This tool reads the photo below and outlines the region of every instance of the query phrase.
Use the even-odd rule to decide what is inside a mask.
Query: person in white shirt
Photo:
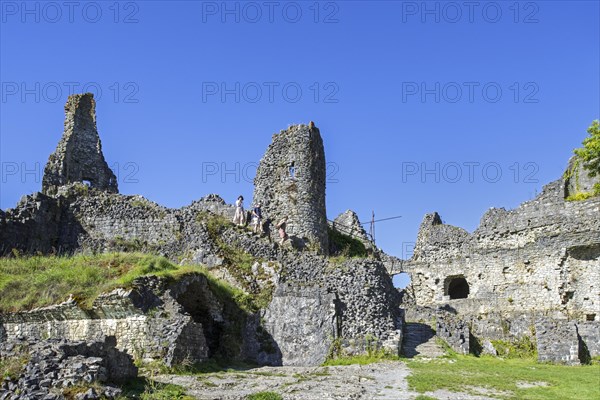
[[[246,221],[243,205],[243,200],[244,200],[243,196],[240,195],[236,201],[235,203],[236,207],[235,214],[233,219],[233,223],[239,226],[244,226]]]

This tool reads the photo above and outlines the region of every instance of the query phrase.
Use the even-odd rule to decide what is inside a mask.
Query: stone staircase
[[[421,323],[406,323],[404,329],[404,334],[402,346],[402,354],[407,357],[412,358],[417,356],[422,357],[435,358],[444,355],[444,351],[442,347],[436,343],[436,338],[435,333],[429,325]]]

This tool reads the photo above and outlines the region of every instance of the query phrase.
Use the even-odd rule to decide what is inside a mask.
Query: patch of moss
[[[576,201],[581,201],[586,200],[595,196],[592,192],[577,192],[574,194],[572,194],[567,197],[566,200],[571,202]]]

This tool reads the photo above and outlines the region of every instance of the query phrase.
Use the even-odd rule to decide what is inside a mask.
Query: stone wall
[[[129,290],[119,289],[101,296],[95,301],[91,310],[82,309],[72,298],[63,303],[26,312],[0,314],[0,324],[5,332],[5,341],[24,337],[30,340],[38,340],[50,338],[64,338],[70,340],[102,341],[109,336],[116,337],[117,347],[137,358],[146,360],[161,359],[169,365],[187,359],[198,362],[206,360],[209,356],[209,351],[203,331],[203,326],[192,318],[157,279],[142,279],[137,283],[137,288]],[[182,282],[204,280],[205,278],[199,276],[186,278]]]
[[[336,336],[336,320],[335,299],[334,295],[318,287],[304,286],[284,285],[278,287],[271,302],[264,315],[264,329],[272,335],[282,355],[282,365],[319,365],[324,362],[330,350],[331,343]]]
[[[441,338],[455,351],[460,354],[469,354],[470,350],[470,332],[466,321],[450,313],[441,310],[437,310],[436,321],[436,335]]]
[[[492,341],[500,341],[514,344],[528,342],[535,344],[538,355],[538,360],[573,365],[589,362],[589,358],[600,355],[600,323],[593,321],[570,321],[559,312],[514,312],[500,311],[481,314],[461,314],[449,304],[435,308],[426,306],[410,305],[403,305],[403,312],[406,323],[423,323],[436,326],[436,335],[445,340],[452,349],[459,353],[465,354],[469,353],[498,355]]]
[[[576,324],[572,321],[551,319],[541,319],[536,322],[536,336],[538,356],[538,360],[542,362],[552,362],[561,363],[569,365],[576,365],[580,363],[580,343],[578,339]]]
[[[176,262],[185,258],[191,262],[212,265],[217,261],[212,257],[218,252],[207,231],[205,213],[211,211],[227,216],[234,210],[219,198],[209,196],[180,209],[171,209],[163,207],[140,196],[128,196],[109,193],[75,183],[60,187],[54,197],[38,193],[24,197],[14,209],[7,209],[0,233],[0,254],[10,253],[13,248],[28,253],[70,253],[80,251],[144,251],[163,254]]]
[[[546,186],[538,197],[513,210],[491,209],[483,216],[479,227],[471,234],[459,228],[444,224],[436,213],[424,217],[418,237],[413,258],[403,263],[402,270],[411,276],[411,293],[418,305],[442,305],[448,303],[462,313],[479,314],[501,310],[510,311],[559,311],[581,320],[591,318],[600,321],[600,268],[600,205],[599,196],[585,201],[565,202],[565,181],[561,179]],[[464,297],[462,288],[466,287],[468,292]]]
[[[580,158],[573,156],[569,161],[567,169],[564,176],[565,182],[565,197],[579,193],[585,193],[592,192],[595,184],[599,181],[598,177],[591,177],[588,170],[585,169]]]
[[[154,277],[143,277],[135,281],[133,289],[128,290],[120,289],[102,295],[94,301],[91,309],[82,309],[72,298],[61,304],[25,312],[0,314],[0,329],[3,333],[1,338],[2,342],[26,338],[30,340],[41,340],[51,338],[62,338],[70,340],[102,341],[109,336],[115,336],[117,348],[142,361],[160,360],[169,365],[185,362],[201,362],[217,355],[226,355],[232,360],[243,360],[254,362],[261,360],[275,365],[282,360],[260,355],[264,343],[274,343],[267,332],[246,329],[246,325],[255,323],[257,317],[237,308],[233,301],[224,302],[213,293],[206,278],[199,274],[189,274],[173,283]]]
[[[59,187],[72,182],[86,182],[92,187],[114,193],[118,192],[118,186],[116,177],[104,159],[101,142],[96,127],[95,101],[91,93],[77,94],[69,96],[65,108],[64,133],[54,153],[50,155],[48,162],[45,168],[42,186],[42,191],[47,194],[55,194]]]
[[[301,247],[308,245],[322,254],[327,254],[328,246],[327,220],[325,202],[326,163],[323,142],[318,128],[304,125],[295,125],[273,136],[273,140],[259,164],[254,182],[253,202],[261,204],[265,220],[270,221],[272,237],[277,238],[275,226],[282,218],[288,217],[287,230],[293,240]]]

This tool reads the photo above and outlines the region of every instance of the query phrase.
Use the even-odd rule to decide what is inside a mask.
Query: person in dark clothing
[[[260,203],[257,203],[253,209],[252,212],[253,229],[254,233],[258,233],[262,235],[264,233],[262,216],[261,205]]]

